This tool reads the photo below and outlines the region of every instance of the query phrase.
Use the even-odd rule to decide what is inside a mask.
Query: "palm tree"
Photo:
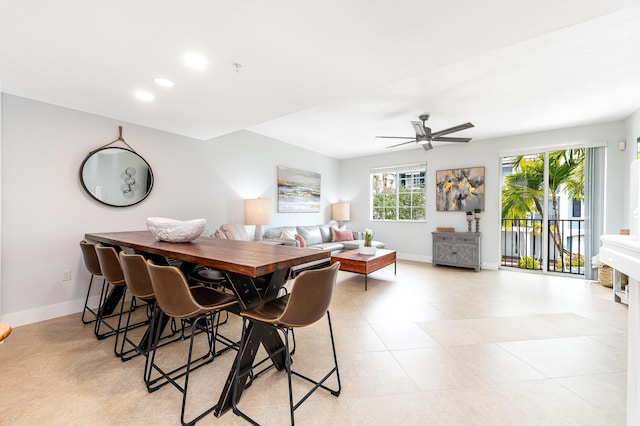
[[[517,156],[511,164],[513,173],[505,177],[502,196],[502,218],[527,219],[537,212],[542,218],[545,204],[543,200],[544,188],[544,154],[539,154],[533,157]],[[548,179],[549,193],[552,208],[550,222],[557,225],[550,226],[550,235],[559,254],[571,256],[570,252],[564,248],[559,223],[560,217],[558,201],[561,192],[564,191],[568,197],[580,201],[584,200],[584,171],[585,149],[569,149],[551,152],[549,156],[549,175]]]

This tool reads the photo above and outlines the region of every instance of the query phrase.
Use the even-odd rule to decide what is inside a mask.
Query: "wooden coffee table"
[[[361,274],[365,275],[365,292],[367,289],[367,275],[394,263],[394,275],[397,271],[396,256],[396,252],[393,250],[377,249],[375,255],[366,255],[360,254],[358,249],[356,249],[331,256],[330,264],[332,265],[337,262],[341,262],[340,270]]]

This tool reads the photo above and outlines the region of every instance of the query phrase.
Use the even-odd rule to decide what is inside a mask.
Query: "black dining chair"
[[[188,398],[189,375],[194,370],[212,362],[220,352],[216,352],[216,342],[221,311],[231,308],[238,303],[234,295],[220,292],[206,286],[190,287],[185,276],[178,268],[171,266],[156,265],[147,260],[147,265],[157,304],[164,314],[172,318],[190,323],[190,341],[186,364],[168,371],[156,362],[156,357],[161,330],[158,328],[154,333],[154,342],[150,346],[150,351],[145,368],[148,376],[144,378],[150,393],[164,385],[170,383],[182,393],[181,421],[182,425],[192,425],[206,415],[216,409],[217,405],[210,406],[191,420],[185,421],[185,410]],[[195,359],[193,355],[194,340],[198,330],[205,332],[208,339],[207,352]],[[152,377],[154,371],[159,375],[156,379]],[[238,349],[229,344],[225,349],[230,348]],[[183,385],[177,381],[184,377]]]
[[[243,319],[243,330],[239,353],[245,350],[245,338],[247,327],[253,322],[272,327],[284,336],[285,346],[269,354],[271,359],[284,351],[285,357],[285,369],[287,373],[291,424],[294,425],[294,411],[319,388],[323,388],[335,396],[339,396],[341,389],[341,385],[329,308],[333,295],[340,263],[338,262],[331,266],[321,269],[304,271],[297,276],[289,294],[241,312]],[[291,357],[289,349],[289,332],[296,328],[310,326],[326,315],[328,321],[334,365],[332,369],[320,380],[315,380],[291,369]],[[243,371],[240,366],[240,362],[236,362],[236,367],[232,401],[233,412],[253,424],[258,424],[237,406],[240,383],[245,383],[244,379],[253,375],[252,371],[254,366]],[[314,385],[305,395],[294,404],[292,386],[292,375],[302,378]],[[328,388],[324,383],[335,374],[337,382],[337,389]]]

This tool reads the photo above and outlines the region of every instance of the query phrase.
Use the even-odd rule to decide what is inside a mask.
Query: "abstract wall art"
[[[318,173],[291,168],[282,166],[278,166],[277,172],[278,176],[278,212],[292,212],[296,213],[311,212],[319,212],[321,201],[321,175]]]
[[[485,174],[485,167],[471,167],[469,168],[462,168],[436,171],[436,211],[472,211],[476,209],[484,210]]]

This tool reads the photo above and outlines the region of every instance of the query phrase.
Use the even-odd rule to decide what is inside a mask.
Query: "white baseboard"
[[[84,306],[84,299],[80,299],[42,307],[11,313],[3,314],[0,320],[14,327],[30,324],[55,318],[81,312]],[[89,298],[89,305],[92,307],[98,307],[99,296],[93,296]]]
[[[484,262],[482,264],[482,269],[493,270],[498,270],[499,268],[499,267],[498,263]]]
[[[432,256],[422,256],[418,255],[401,253],[397,253],[397,259],[401,260],[418,261],[416,262],[432,263]],[[481,268],[481,269],[492,270],[498,270],[499,268],[498,263],[492,262],[483,262]]]
[[[429,263],[431,262],[431,258],[430,257],[412,254],[402,253],[396,253],[397,259],[402,260],[416,261],[417,262]]]

